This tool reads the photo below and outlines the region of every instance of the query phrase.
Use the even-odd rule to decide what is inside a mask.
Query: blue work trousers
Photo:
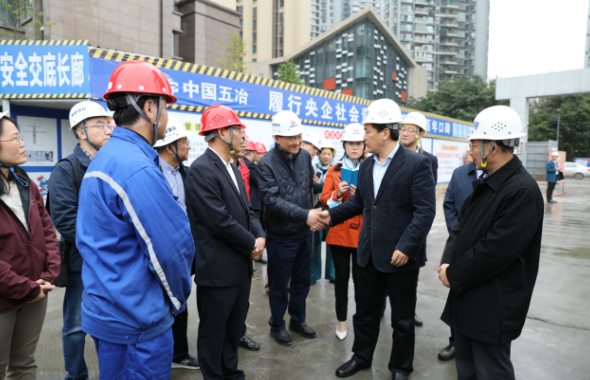
[[[100,380],[169,380],[171,373],[171,365],[173,357],[174,343],[172,331],[170,327],[167,331],[153,339],[140,343],[128,345],[124,345],[112,343],[93,337],[99,362]]]
[[[311,234],[303,238],[292,240],[282,240],[268,239],[267,244],[269,291],[269,300],[271,312],[269,323],[273,331],[280,331],[285,330],[284,314],[288,310],[291,318],[290,323],[298,326],[306,321],[306,299],[309,292],[310,282]],[[291,280],[289,290],[286,288]]]

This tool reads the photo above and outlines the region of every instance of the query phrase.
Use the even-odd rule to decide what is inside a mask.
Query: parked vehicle
[[[587,177],[590,178],[590,167],[583,166],[573,162],[565,162],[565,172],[564,174],[567,179],[572,177],[576,179],[581,180]]]

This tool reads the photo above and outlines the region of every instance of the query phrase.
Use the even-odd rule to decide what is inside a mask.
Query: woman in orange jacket
[[[339,225],[331,227],[325,240],[331,249],[335,270],[335,284],[336,314],[338,322],[336,330],[336,335],[341,341],[347,336],[346,325],[348,305],[348,286],[350,275],[350,263],[352,255],[352,271],[353,281],[356,286],[358,269],[357,256],[357,248],[362,222],[362,214],[352,218]],[[330,166],[326,174],[323,190],[321,196],[321,203],[328,207],[335,207],[353,197],[357,186],[341,180],[342,170],[356,171],[357,175],[360,163],[365,157],[364,151],[365,145],[363,137],[364,133],[362,125],[358,124],[350,124],[345,128],[342,139],[345,153],[341,161],[334,166]]]

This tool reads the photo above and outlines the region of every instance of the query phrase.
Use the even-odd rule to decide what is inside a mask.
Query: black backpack
[[[64,239],[64,240],[58,242],[60,253],[60,258],[61,262],[60,267],[60,273],[58,277],[54,282],[55,286],[60,287],[66,287],[68,284],[68,269],[69,253],[71,249],[71,244]],[[78,169],[74,162],[70,159],[66,158],[58,162],[66,161],[70,162],[73,169],[74,176],[77,193],[79,193],[81,181]],[[50,213],[50,195],[48,191],[46,199],[46,204],[45,206],[48,213]]]

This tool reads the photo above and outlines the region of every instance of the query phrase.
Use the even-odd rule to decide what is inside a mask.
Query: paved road
[[[567,180],[565,194],[556,194],[557,204],[546,206],[540,270],[527,322],[520,338],[514,342],[512,356],[518,379],[586,379],[590,379],[590,180]],[[247,322],[249,335],[263,346],[260,352],[240,351],[240,365],[249,379],[322,379],[335,379],[334,370],[349,358],[354,335],[350,324],[348,338],[340,343],[334,335],[335,322],[333,285],[321,280],[311,288],[307,304],[307,321],[318,333],[318,337],[311,341],[293,335],[294,343],[291,347],[282,347],[270,340],[267,321],[270,314],[262,280],[253,282],[250,313]],[[448,343],[449,328],[439,319],[448,292],[438,281],[436,270],[447,235],[442,208],[443,191],[437,197],[437,216],[428,239],[428,264],[422,269],[418,291],[417,313],[424,321],[424,326],[416,329],[415,369],[411,380],[444,380],[457,379],[454,362],[442,362],[436,359],[436,353]],[[61,345],[62,307],[63,290],[58,289],[52,292],[44,328],[37,351],[38,379],[64,379]],[[372,369],[361,372],[351,379],[391,379],[387,366],[391,344],[391,329],[388,322],[390,315],[389,306],[381,323],[381,335]],[[196,356],[196,341],[198,320],[194,290],[189,305],[189,336],[191,353]],[[86,357],[92,379],[98,379],[97,361],[92,340],[87,337]],[[201,371],[173,370],[171,379],[202,379]],[[352,298],[349,305],[349,321],[355,311]],[[263,275],[266,266],[257,264]],[[541,190],[545,190],[545,184],[540,182]]]

